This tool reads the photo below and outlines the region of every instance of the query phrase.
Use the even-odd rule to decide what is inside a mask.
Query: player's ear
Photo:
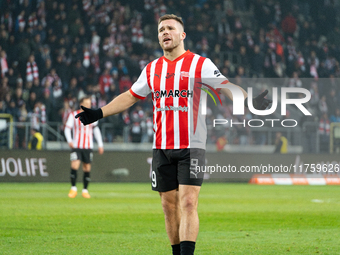
[[[181,34],[181,38],[183,41],[186,37],[186,34],[187,33],[183,32]]]

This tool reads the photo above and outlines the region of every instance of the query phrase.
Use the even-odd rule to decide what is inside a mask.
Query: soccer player
[[[76,181],[77,177],[77,172],[82,161],[83,177],[83,185],[82,196],[85,198],[90,198],[90,196],[87,188],[90,181],[91,162],[92,162],[93,155],[92,151],[93,147],[93,134],[98,144],[98,151],[100,155],[104,153],[102,136],[99,127],[97,126],[98,122],[95,122],[89,125],[85,126],[77,119],[75,119],[75,116],[84,110],[78,110],[69,114],[65,127],[64,131],[66,139],[72,151],[70,155],[71,165],[71,183],[72,187],[68,195],[71,199],[72,198],[76,197],[77,193]],[[80,106],[90,108],[91,106],[91,97],[85,97],[80,100]],[[72,129],[73,138],[71,134]]]
[[[164,213],[166,230],[172,247],[173,254],[193,254],[199,227],[199,220],[197,210],[199,192],[204,176],[192,170],[198,165],[203,167],[205,158],[206,129],[204,115],[197,114],[203,97],[203,92],[194,88],[193,78],[220,78],[234,88],[242,92],[243,96],[247,99],[247,94],[243,89],[236,85],[228,83],[228,79],[221,75],[217,68],[210,59],[202,57],[184,49],[184,40],[186,36],[182,19],[173,14],[167,14],[159,18],[158,29],[158,39],[164,55],[148,64],[143,70],[139,78],[128,91],[121,94],[102,108],[95,110],[84,108],[84,111],[76,116],[86,125],[104,117],[119,113],[130,107],[139,100],[144,98],[151,92],[153,96],[153,125],[154,129],[152,175],[152,189],[159,192]],[[253,104],[256,109],[264,109],[269,105],[270,101],[264,98],[266,92],[253,99]],[[224,87],[221,92],[232,99],[232,92]]]

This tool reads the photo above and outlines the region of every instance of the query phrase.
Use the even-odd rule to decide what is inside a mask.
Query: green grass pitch
[[[156,254],[171,254],[171,248],[165,231],[163,215],[158,194],[150,190],[150,185],[143,183],[92,183],[89,188],[92,199],[83,199],[80,194],[74,199],[68,198],[69,184],[65,183],[0,183],[0,254]],[[340,254],[340,199],[338,186],[261,186],[245,184],[204,183],[202,187],[199,203],[200,229],[195,254]],[[81,189],[80,182],[77,189]]]

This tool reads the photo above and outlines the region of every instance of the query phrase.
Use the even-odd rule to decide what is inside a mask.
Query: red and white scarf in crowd
[[[319,134],[326,135],[330,135],[330,124],[329,120],[327,120],[321,119],[319,123]]]
[[[142,44],[144,42],[144,38],[143,31],[139,25],[135,25],[134,27],[133,25],[131,32],[132,30],[132,35],[131,40],[133,43],[137,43]]]
[[[24,29],[26,25],[26,23],[25,19],[23,15],[18,15],[17,20],[18,27]]]
[[[4,77],[6,72],[8,72],[8,66],[6,57],[2,57],[4,58],[0,58],[1,71],[1,75],[2,79]]]
[[[83,66],[87,68],[90,66],[90,55],[89,51],[85,51],[84,53]]]
[[[84,0],[82,1],[83,5],[83,9],[85,12],[89,11],[89,10],[91,6],[91,1],[89,0]]]
[[[39,78],[39,74],[37,65],[35,61],[34,60],[31,64],[31,62],[27,62],[26,75],[26,79],[28,82],[32,82],[34,78]]]
[[[101,69],[100,68],[100,60],[98,54],[94,54],[91,58],[91,64],[94,66],[95,70],[95,71],[97,74],[100,73]]]
[[[38,20],[35,13],[34,13],[29,16],[28,25],[33,28],[36,28],[38,25]]]
[[[44,104],[40,104],[42,105],[37,105],[35,106],[33,114],[31,116],[31,122],[32,127],[40,127],[40,124],[42,124],[46,123],[46,109]]]

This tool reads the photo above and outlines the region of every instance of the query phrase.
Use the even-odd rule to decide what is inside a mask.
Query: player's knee
[[[162,207],[165,214],[171,214],[175,212],[177,207],[176,203],[173,201],[164,201],[163,199],[162,203]]]
[[[162,203],[162,206],[164,213],[172,213],[176,210],[177,206],[177,199],[174,198],[176,197],[161,196],[162,200],[161,199]]]
[[[180,203],[182,212],[183,211],[185,211],[189,212],[197,210],[197,198],[196,198],[192,196],[186,196],[182,198]]]

